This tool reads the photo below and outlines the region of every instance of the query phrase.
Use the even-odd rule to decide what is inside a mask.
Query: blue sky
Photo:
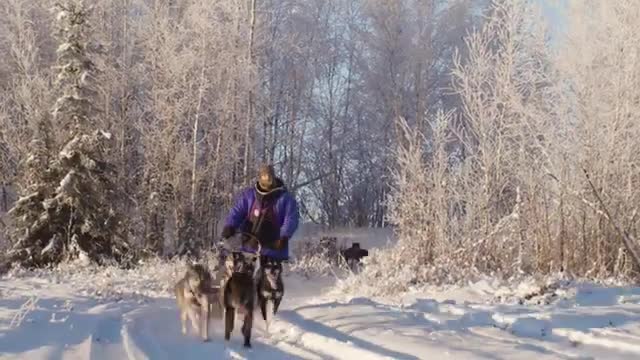
[[[545,16],[548,18],[549,22],[550,30],[553,35],[557,34],[562,31],[563,27],[565,26],[566,22],[562,13],[562,9],[566,4],[566,0],[538,0],[540,3],[543,10]]]

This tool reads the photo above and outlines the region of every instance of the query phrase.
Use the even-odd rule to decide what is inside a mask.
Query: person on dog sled
[[[297,203],[293,195],[288,192],[281,179],[277,178],[272,165],[264,165],[259,169],[257,182],[252,186],[245,189],[241,192],[226,219],[222,233],[222,237],[227,243],[235,234],[245,246],[252,238],[258,241],[261,246],[261,260],[281,262],[289,259],[289,241],[298,228],[299,214]]]

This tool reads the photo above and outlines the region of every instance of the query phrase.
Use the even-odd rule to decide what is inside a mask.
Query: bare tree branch
[[[619,223],[614,219],[609,211],[600,194],[593,183],[587,170],[583,168],[583,171],[592,190],[594,195],[602,207],[604,211],[605,216],[609,222],[613,225],[623,242],[623,244],[629,253],[632,257],[637,268],[640,268],[640,247],[636,241],[629,235],[628,231],[621,228]]]

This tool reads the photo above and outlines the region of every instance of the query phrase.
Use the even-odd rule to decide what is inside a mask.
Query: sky
[[[563,29],[566,23],[564,17],[566,16],[562,12],[562,8],[566,6],[567,0],[538,0],[542,8],[544,14],[547,18],[549,22],[550,30],[552,36],[558,35]]]

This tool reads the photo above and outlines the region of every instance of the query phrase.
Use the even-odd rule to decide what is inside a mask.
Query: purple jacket
[[[274,228],[266,231],[270,232],[267,237],[276,239],[283,237],[291,238],[297,229],[299,221],[299,213],[296,200],[282,185],[282,181],[278,181],[280,186],[275,189],[268,192],[264,192],[257,186],[250,187],[241,192],[230,212],[226,219],[225,225],[230,226],[239,231],[250,232],[250,222],[251,212],[255,210],[257,198],[264,199],[265,207],[269,207],[273,214],[273,224]],[[263,244],[261,254],[267,256],[281,260],[285,260],[289,258],[289,254],[288,243],[280,250],[270,248],[268,244]]]

